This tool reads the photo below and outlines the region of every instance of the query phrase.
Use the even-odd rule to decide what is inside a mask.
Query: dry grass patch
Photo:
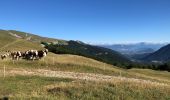
[[[61,83],[53,85],[45,86],[47,93],[54,96],[64,96],[69,97],[66,99],[88,100],[86,99],[95,100],[136,100],[165,100],[170,98],[170,87],[164,87],[160,86],[160,87],[150,84],[151,85],[147,84],[140,83],[120,81],[104,82],[100,82],[84,81],[73,81],[75,82],[67,83]]]

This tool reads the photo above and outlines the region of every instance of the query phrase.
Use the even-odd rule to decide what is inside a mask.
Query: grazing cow
[[[30,54],[30,50],[26,51],[25,52],[23,55],[23,58],[28,59],[30,59],[30,55],[29,57]]]
[[[15,52],[11,52],[11,56],[13,60],[19,60],[22,56],[22,52],[18,51],[13,51]]]
[[[10,54],[8,50],[7,53],[1,55],[1,58],[2,60],[5,59],[10,56]]]
[[[39,59],[40,59],[46,56],[48,52],[48,49],[44,49],[46,50],[40,50],[38,51],[38,55]]]
[[[46,56],[48,52],[48,49],[44,49],[46,50],[38,50],[40,51],[36,50],[28,50],[24,52],[18,51],[12,51],[14,52],[7,51],[7,53],[2,55],[1,54],[1,59],[4,59],[8,57],[9,56],[14,60],[19,60],[21,58],[29,60],[37,60],[42,58]]]
[[[36,50],[30,50],[26,51],[23,55],[24,58],[28,60],[33,60],[37,59],[38,55],[38,51]]]
[[[38,52],[39,51],[35,50],[33,52],[33,60],[38,58]]]
[[[6,54],[2,54],[1,57],[2,60],[7,58],[9,56]]]

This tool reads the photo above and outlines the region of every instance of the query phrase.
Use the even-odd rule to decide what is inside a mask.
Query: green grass
[[[18,51],[23,51],[31,49],[43,49],[40,44],[41,43],[39,43],[28,41],[24,39],[20,39],[13,36],[9,34],[8,35],[9,31],[1,30],[0,31],[0,52],[8,50],[13,51],[20,50]]]
[[[86,100],[159,100],[166,100],[170,99],[170,89],[151,87],[153,86],[147,87],[149,86],[143,87],[136,85],[138,84],[126,82],[122,82],[114,83],[116,82],[107,83],[97,82],[99,83],[86,81],[82,81],[80,82],[62,84],[58,84],[53,87],[51,86],[48,90],[49,93],[54,95],[55,96],[60,96],[65,95],[70,98],[68,99],[72,99],[81,100],[79,99]]]
[[[128,73],[131,73],[135,75],[135,74],[139,76],[140,75],[142,77],[147,77],[151,80],[152,78],[152,80],[156,80],[160,82],[170,83],[170,72],[164,71],[158,71],[147,69],[134,69],[136,68],[128,70]]]
[[[6,79],[0,78],[0,97],[8,96],[11,100],[23,100],[27,99],[36,100],[53,100],[57,99],[62,100],[169,100],[170,98],[170,87],[158,87],[150,85],[137,84],[132,82],[122,82],[116,81],[105,83],[107,82],[100,82],[84,81],[67,79],[59,78],[42,77],[34,76],[13,76],[9,77],[4,78]]]
[[[9,45],[2,49],[4,51],[8,50],[13,51],[24,51],[32,49],[36,49],[39,50],[43,49],[40,44],[26,41],[27,40],[20,39],[16,39],[18,40],[14,42],[16,43],[11,43],[13,44]]]
[[[0,31],[0,47],[6,46],[5,45],[13,42],[16,41],[16,37],[15,39],[14,37],[9,35],[7,31],[1,30]],[[0,48],[0,50],[1,50],[1,49]]]
[[[31,70],[38,69],[44,69],[56,71],[63,71],[76,72],[89,73],[93,73],[106,75],[123,76],[123,77],[136,78],[154,81],[161,82],[165,83],[170,84],[170,80],[168,76],[170,76],[170,74],[169,72],[165,72],[155,71],[147,69],[148,70],[137,69],[133,69],[127,70],[123,69],[110,65],[91,59],[79,56],[71,55],[56,55],[52,53],[49,53],[47,57],[44,58],[44,60],[42,59],[38,61],[28,61],[26,60],[14,61],[7,59],[9,60],[3,60],[5,61],[0,60],[0,69],[2,70],[4,65],[5,65],[7,69],[6,70],[14,68],[25,69],[33,69]],[[162,74],[159,74],[160,73]]]
[[[119,75],[119,71],[122,71],[117,68],[113,68],[113,66],[103,63],[99,62],[95,60],[79,56],[71,55],[58,55],[51,53],[49,53],[48,56],[43,59],[34,61],[21,60],[17,61],[13,61],[9,59],[5,60],[0,60],[0,68],[2,68],[4,64],[7,68],[19,68],[24,69],[22,68],[37,69],[45,69],[57,71],[67,71],[78,72],[91,73],[95,73],[109,75]]]
[[[91,73],[101,74],[108,75],[119,75],[119,72],[114,71],[114,69],[112,70],[107,70],[109,69],[103,70],[105,69],[90,66],[86,65],[73,64],[65,63],[57,63],[51,64],[53,63],[47,63],[47,62],[42,60],[40,61],[30,61],[22,60],[20,61],[11,61],[3,62],[5,63],[1,64],[0,68],[2,69],[3,68],[3,64],[7,67],[6,68],[10,69],[11,68],[15,68],[28,69],[26,68],[31,69],[44,69],[56,71],[67,71],[76,72]]]
[[[43,37],[29,33],[17,31],[15,30],[9,30],[9,31],[22,37],[25,39],[29,37],[31,37],[31,39],[30,40],[36,43],[37,41],[37,43],[41,43],[42,41],[47,42],[56,42],[56,41],[65,43],[67,41],[64,40],[51,38]],[[27,35],[26,36],[26,34],[27,34]]]
[[[39,96],[39,95],[43,97],[43,86],[49,85],[51,84],[55,84],[60,82],[64,82],[66,83],[72,81],[71,79],[66,79],[54,78],[46,77],[30,76],[15,76],[11,77],[6,77],[5,79],[1,77],[0,80],[0,97],[8,96],[9,97],[12,99],[20,100],[20,99],[22,100],[23,99],[35,97]]]
[[[166,71],[158,71],[147,69],[131,69],[127,71],[131,72],[135,72],[139,73],[150,76],[157,77],[161,77],[167,79],[169,79],[170,81],[170,77],[168,76],[170,76],[170,72]]]

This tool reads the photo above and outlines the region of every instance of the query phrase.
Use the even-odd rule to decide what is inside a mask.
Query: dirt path
[[[22,37],[9,31],[8,32],[9,34],[17,38],[22,38]]]
[[[132,82],[138,84],[146,85],[161,86],[167,86],[169,87],[170,85],[162,83],[150,81],[148,80],[139,79],[131,78],[121,77],[105,75],[100,74],[86,73],[71,72],[59,71],[54,71],[42,69],[36,69],[32,70],[28,69],[20,69],[14,68],[16,69],[8,69],[8,71],[6,73],[7,77],[9,74],[10,76],[17,75],[32,75],[30,76],[35,75],[45,77],[51,77],[66,78],[77,79],[81,80],[98,81],[115,82]],[[0,72],[3,73],[3,71],[1,68]]]

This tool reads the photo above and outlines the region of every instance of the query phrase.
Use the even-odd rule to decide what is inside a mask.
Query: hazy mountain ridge
[[[140,42],[142,43],[130,44],[120,44],[106,45],[97,45],[100,46],[105,47],[119,52],[123,54],[130,55],[139,54],[152,53],[157,50],[163,46],[167,44],[168,43],[146,43],[148,42],[144,43],[146,42]]]
[[[157,62],[166,62],[170,61],[170,44],[167,45],[161,48],[155,52],[143,58],[144,61]]]

